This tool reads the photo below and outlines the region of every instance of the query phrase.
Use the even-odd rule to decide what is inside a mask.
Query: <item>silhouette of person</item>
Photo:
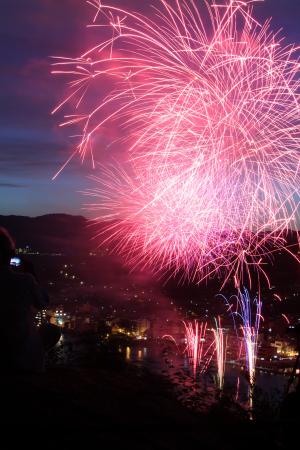
[[[0,344],[1,348],[0,357],[0,364],[2,370],[33,371],[39,371],[43,370],[44,364],[44,348],[42,340],[35,323],[35,318],[36,310],[44,308],[49,304],[49,298],[45,291],[41,288],[32,274],[24,272],[21,261],[20,270],[14,270],[11,264],[11,260],[15,255],[15,245],[14,241],[6,229],[0,227],[0,305],[1,309],[0,328]]]

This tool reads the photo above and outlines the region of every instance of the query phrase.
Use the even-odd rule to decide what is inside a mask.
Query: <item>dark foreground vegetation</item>
[[[158,449],[183,449],[188,448],[208,450],[213,449],[225,450],[234,449],[289,449],[297,436],[297,429],[299,422],[300,400],[296,394],[290,397],[276,414],[270,414],[266,405],[262,405],[261,413],[251,420],[246,412],[227,396],[216,401],[205,414],[185,408],[175,397],[172,387],[166,379],[151,373],[143,367],[136,367],[123,361],[120,356],[109,348],[86,351],[72,364],[57,364],[51,355],[46,373],[27,375],[6,374],[2,370],[1,381],[1,407],[2,411],[0,444],[2,450],[8,450],[17,448],[66,449],[80,448],[85,449],[119,449],[124,448],[149,450]]]

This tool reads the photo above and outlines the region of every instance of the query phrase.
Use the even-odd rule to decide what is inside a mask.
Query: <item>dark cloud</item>
[[[28,186],[28,185],[12,183],[0,182],[0,188],[27,188]]]

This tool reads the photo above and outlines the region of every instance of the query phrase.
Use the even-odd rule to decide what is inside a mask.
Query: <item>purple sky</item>
[[[79,192],[88,186],[89,182],[85,177],[92,171],[89,162],[82,166],[77,160],[68,166],[60,177],[52,183],[51,178],[71,153],[75,144],[69,136],[70,130],[57,128],[60,117],[49,114],[64,93],[64,82],[61,78],[50,75],[51,67],[50,55],[77,56],[87,48],[93,36],[85,27],[91,18],[92,9],[82,0],[2,0],[1,5],[1,62],[0,119],[0,191],[1,205],[0,214],[17,214],[33,216],[48,213],[59,212],[82,214],[81,205],[83,198]],[[273,16],[272,27],[276,30],[283,27],[283,34],[289,42],[300,44],[300,0],[267,0],[262,4],[257,4],[255,16],[260,20]],[[110,4],[136,9],[141,3],[145,12],[149,11],[149,5],[156,1],[116,0]]]

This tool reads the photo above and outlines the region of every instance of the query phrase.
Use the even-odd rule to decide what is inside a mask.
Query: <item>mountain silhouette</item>
[[[0,215],[0,226],[6,227],[16,240],[17,247],[23,247],[28,246],[35,251],[44,252],[60,252],[69,254],[89,251],[97,245],[93,238],[93,233],[87,219],[82,216],[76,216],[65,214],[50,214],[42,216],[32,217],[11,215],[9,216]]]

